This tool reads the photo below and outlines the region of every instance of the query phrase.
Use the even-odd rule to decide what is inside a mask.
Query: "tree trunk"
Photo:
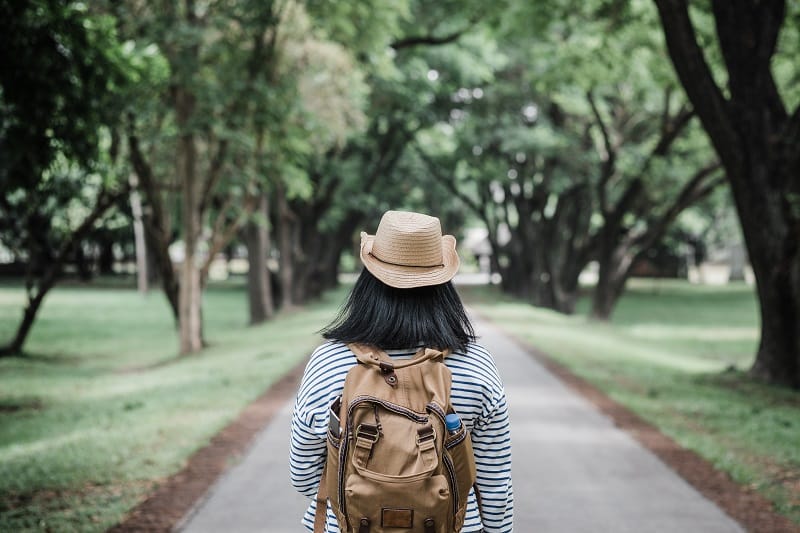
[[[78,274],[80,280],[88,282],[92,279],[93,275],[91,266],[83,248],[82,243],[78,243],[75,248],[74,259]]]
[[[131,133],[128,138],[129,144],[129,156],[148,204],[149,209],[143,212],[143,222],[147,243],[153,259],[158,268],[163,290],[172,311],[176,326],[179,326],[179,282],[169,252],[169,246],[172,238],[171,225],[168,219],[168,213],[165,208],[156,184],[152,169],[142,154],[137,136]]]
[[[737,196],[739,216],[744,230],[750,261],[755,276],[761,316],[761,337],[755,361],[751,369],[752,374],[774,383],[800,387],[800,253],[798,240],[800,232],[797,222],[793,223],[781,208],[786,200],[781,192],[773,190],[754,194]],[[766,179],[769,174],[765,164],[754,164],[751,173]]]
[[[347,249],[351,248],[353,243],[353,236],[357,228],[363,223],[364,215],[360,212],[353,212],[345,217],[335,229],[321,234],[314,244],[314,249],[307,249],[306,253],[309,258],[303,282],[306,286],[305,296],[312,298],[318,297],[325,291],[336,287],[338,283],[339,266],[342,253]],[[306,238],[313,241],[312,235],[317,233],[317,221],[314,219],[313,226]]]
[[[294,242],[293,237],[293,224],[294,218],[287,201],[283,187],[278,185],[276,197],[278,209],[277,218],[279,261],[279,277],[281,289],[281,307],[285,309],[289,309],[295,306],[294,295],[294,269],[293,246]]]
[[[591,318],[602,321],[610,320],[617,303],[624,290],[634,262],[634,256],[627,244],[616,242],[616,234],[622,231],[619,227],[603,228],[604,234],[600,236],[598,255],[599,270],[597,284],[593,293]]]
[[[251,221],[243,229],[244,239],[247,247],[249,268],[248,273],[248,295],[251,325],[262,323],[274,315],[274,306],[270,280],[266,261],[270,248],[268,222]],[[265,216],[269,221],[268,210],[269,203],[266,194],[262,193],[259,203],[258,211],[259,215]]]
[[[586,264],[581,265],[563,265],[561,272],[553,272],[553,277],[554,281],[552,285],[554,308],[558,312],[569,315],[574,314],[576,304],[579,294],[579,276]]]
[[[293,266],[292,271],[292,304],[297,305],[306,302],[309,298],[311,287],[305,282],[308,280],[307,275],[312,275],[313,271],[314,265],[310,263],[311,259],[308,254],[308,250],[303,247],[302,234],[303,227],[302,222],[296,215],[294,211],[290,210],[292,217],[292,222],[290,225],[290,241],[289,248]]]
[[[22,320],[18,326],[16,333],[12,341],[4,346],[0,347],[0,357],[9,356],[20,353],[26,340],[40,307],[49,288],[43,290],[40,288],[34,298],[30,299],[24,311]]]
[[[201,277],[197,262],[197,245],[201,228],[200,211],[200,187],[196,173],[196,148],[194,135],[187,130],[189,120],[194,110],[194,97],[183,89],[177,89],[176,96],[177,123],[182,131],[178,144],[178,172],[182,187],[182,218],[184,247],[185,251],[181,271],[179,293],[179,320],[180,352],[183,355],[199,351],[203,348],[201,326]]]
[[[152,240],[149,236],[145,224],[144,227],[144,238],[146,251],[145,256],[146,261],[147,283],[148,287],[154,286],[161,283],[163,277],[160,271],[161,266],[157,258],[157,253],[155,249],[157,244],[152,242]],[[177,325],[177,307],[173,307],[173,314]],[[172,267],[170,259],[169,266]],[[175,290],[175,294],[177,295],[177,290]]]
[[[179,304],[180,282],[174,266],[169,254],[169,243],[164,236],[159,236],[153,244],[154,258],[159,268],[159,275],[164,293],[171,308],[176,325],[180,322]]]
[[[294,294],[295,301],[301,303],[317,297],[324,291],[323,271],[326,267],[324,260],[326,256],[328,247],[333,245],[329,240],[333,237],[328,234],[320,234],[315,238],[303,241],[303,253],[305,257],[303,263],[295,263]]]
[[[686,0],[655,0],[674,67],[725,169],[734,197],[757,287],[762,324],[760,345],[750,373],[774,383],[800,387],[800,231],[800,213],[796,200],[800,195],[800,107],[788,113],[769,66],[786,16],[785,2],[779,1],[758,3],[741,0],[715,0],[712,5],[720,47],[727,71],[728,89],[725,93],[718,87],[700,48],[689,14]]]
[[[333,243],[325,248],[325,252],[322,256],[319,271],[321,290],[324,291],[332,289],[339,285],[339,272],[342,253],[347,249],[351,248],[353,244],[352,238],[354,230],[354,226],[348,226],[339,230],[331,241]]]
[[[560,244],[546,246],[547,249],[552,249],[558,252],[558,257],[547,262],[554,279],[554,298],[558,311],[567,314],[574,314],[580,288],[579,282],[581,274],[596,253],[596,240],[592,238],[591,229],[592,200],[589,186],[585,184],[576,184],[560,198],[552,222],[552,231],[547,233],[560,236]]]
[[[113,275],[114,254],[113,251],[114,242],[110,236],[110,234],[105,232],[101,234],[98,244],[99,248],[98,269],[99,274],[104,275]]]
[[[614,260],[605,259],[600,261],[599,275],[597,284],[593,293],[592,304],[591,318],[602,321],[609,321],[623,292],[631,270],[623,268],[618,265],[614,265]]]
[[[28,291],[28,304],[12,341],[4,346],[0,347],[0,357],[13,355],[21,352],[28,335],[35,320],[36,315],[42,304],[47,293],[54,287],[62,270],[68,256],[95,224],[121,196],[127,193],[127,187],[113,195],[101,190],[97,203],[92,211],[81,224],[67,239],[53,258],[44,266],[42,271],[37,267],[31,268],[29,276],[41,275],[37,285],[36,280],[29,278],[27,283]]]
[[[765,268],[774,271],[769,274],[760,274],[768,279],[759,279],[758,291],[762,320],[761,336],[756,359],[751,369],[752,374],[770,381],[795,387],[800,386],[800,372],[797,355],[800,350],[798,343],[798,328],[800,328],[796,318],[800,310],[799,301],[797,296],[800,291],[797,271],[793,276],[786,272],[780,272],[771,265],[763,265],[766,261],[757,259],[759,272]],[[799,268],[795,259],[795,272]],[[787,266],[787,262],[785,257],[782,262]]]
[[[142,221],[142,206],[140,194],[136,188],[138,181],[134,175],[129,178],[132,188],[130,195],[130,200],[133,222],[136,261],[137,281],[137,288],[140,293],[147,293],[149,288],[147,248],[145,238],[144,227]]]

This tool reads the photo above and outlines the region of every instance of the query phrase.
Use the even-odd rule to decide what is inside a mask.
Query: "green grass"
[[[685,447],[693,449],[741,483],[753,487],[774,502],[777,510],[800,524],[800,392],[769,386],[750,379],[746,373],[753,360],[759,334],[757,306],[752,288],[737,284],[721,287],[701,287],[679,282],[635,280],[619,305],[612,324],[587,321],[588,300],[580,300],[577,314],[569,317],[521,303],[486,288],[467,288],[461,291],[474,308],[506,330],[530,342],[655,425]]]
[[[178,359],[176,333],[163,295],[157,291],[145,296],[124,288],[56,288],[47,299],[26,346],[28,356],[0,359],[0,531],[102,531],[117,522],[157,481],[180,469],[186,459],[283,373],[309,353],[319,340],[315,332],[331,318],[343,295],[333,294],[305,309],[288,313],[261,327],[247,327],[247,304],[243,287],[229,285],[208,289],[204,304],[206,336],[212,345],[200,354]],[[10,337],[20,316],[24,295],[21,287],[0,286],[0,340]]]

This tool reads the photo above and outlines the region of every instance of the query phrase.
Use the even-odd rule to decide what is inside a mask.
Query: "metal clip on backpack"
[[[442,362],[448,352],[422,348],[411,360],[394,361],[384,352],[371,346],[351,344],[350,348],[359,361],[347,374],[343,394],[331,407],[331,420],[342,420],[342,429],[330,424],[327,439],[327,457],[318,493],[314,533],[323,533],[328,499],[336,515],[341,531],[349,533],[446,533],[459,532],[464,522],[469,491],[475,482],[476,472],[471,441],[464,425],[451,434],[446,430],[445,415],[454,412],[451,403],[451,372]]]

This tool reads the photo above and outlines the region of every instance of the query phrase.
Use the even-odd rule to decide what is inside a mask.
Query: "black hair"
[[[333,322],[321,330],[324,338],[349,343],[353,342],[367,344],[383,349],[416,347],[421,344],[427,347],[442,349],[465,349],[467,344],[476,340],[474,331],[460,298],[451,282],[437,285],[406,289],[393,288],[385,284],[364,268],[344,304]]]

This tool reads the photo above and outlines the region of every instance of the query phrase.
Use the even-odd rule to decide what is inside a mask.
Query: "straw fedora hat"
[[[440,222],[438,218],[412,212],[388,211],[382,217],[375,235],[370,235],[365,232],[361,232],[361,243],[360,256],[365,267],[377,278],[388,285],[397,288],[410,288],[442,284],[452,279],[459,267],[459,259],[456,249],[456,239],[451,235],[442,235]]]

